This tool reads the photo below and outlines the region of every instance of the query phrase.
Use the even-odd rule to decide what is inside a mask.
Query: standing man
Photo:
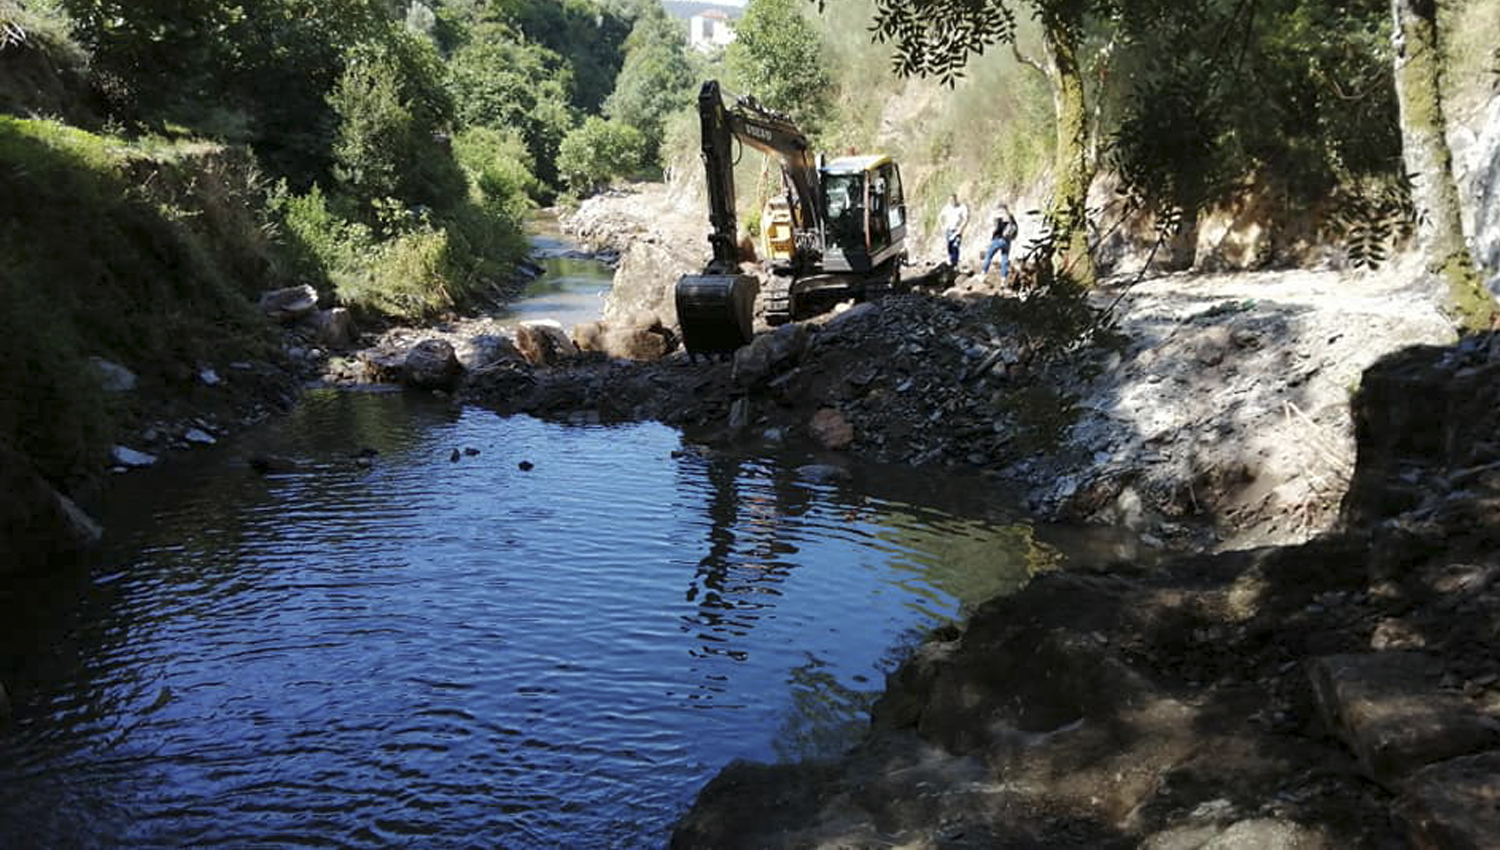
[[[1000,269],[1000,278],[1003,283],[1008,276],[1009,258],[1011,244],[1018,234],[1018,224],[1006,204],[999,203],[993,215],[992,240],[985,257],[981,274],[987,274],[994,255],[998,252],[1001,256]]]
[[[961,203],[955,193],[950,195],[950,199],[940,212],[939,222],[944,232],[949,256],[950,266],[956,267],[959,259],[959,251],[962,234],[969,218],[969,212],[967,206]]]

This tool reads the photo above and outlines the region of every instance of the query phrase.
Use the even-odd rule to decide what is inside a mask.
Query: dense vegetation
[[[268,336],[250,305],[267,288],[305,282],[365,319],[429,317],[505,294],[525,249],[522,225],[536,204],[654,170],[664,116],[681,105],[695,80],[682,28],[648,0],[0,0],[0,116],[0,167],[5,180],[0,250],[9,260],[3,279],[5,356],[0,359],[0,441],[21,449],[54,481],[76,480],[99,468],[112,412],[84,362],[93,355],[121,362],[150,379],[267,345]]]

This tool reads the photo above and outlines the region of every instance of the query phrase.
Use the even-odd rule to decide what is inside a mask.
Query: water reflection
[[[681,452],[679,435],[662,426],[570,427],[450,407],[419,396],[314,392],[292,417],[246,441],[210,449],[191,463],[127,478],[106,551],[93,569],[34,596],[18,583],[0,594],[0,676],[14,692],[16,721],[0,731],[0,846],[183,846],[384,846],[655,847],[703,781],[730,759],[828,754],[848,744],[901,648],[978,596],[1017,584],[1058,557],[1006,508],[973,493],[963,514],[903,501],[896,475],[841,488],[801,480],[792,459]],[[268,452],[296,462],[288,472],[259,476],[247,459]],[[365,447],[379,450],[371,469],[353,462]],[[481,450],[450,462],[453,448]]]

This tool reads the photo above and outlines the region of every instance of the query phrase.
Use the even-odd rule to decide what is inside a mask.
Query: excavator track
[[[765,290],[765,318],[768,324],[775,326],[785,324],[791,321],[794,316],[794,301],[789,280],[778,278],[769,283]]]

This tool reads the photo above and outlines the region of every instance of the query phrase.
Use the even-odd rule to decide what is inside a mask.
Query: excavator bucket
[[[686,350],[691,354],[731,353],[753,339],[753,308],[760,284],[754,276],[727,274],[684,275],[677,283],[675,290],[675,304]]]

